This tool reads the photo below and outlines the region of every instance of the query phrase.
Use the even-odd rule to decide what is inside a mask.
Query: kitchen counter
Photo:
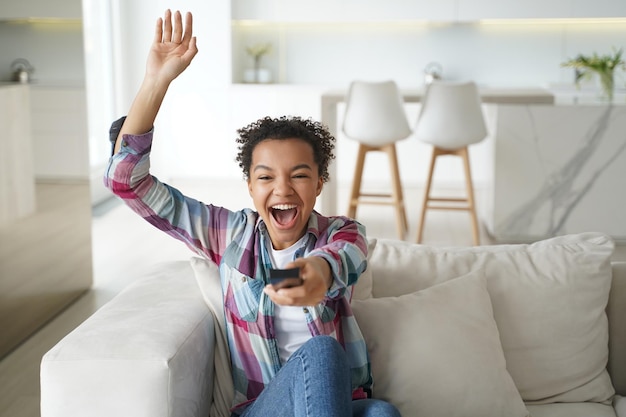
[[[512,104],[554,104],[555,101],[553,93],[547,89],[541,88],[505,88],[483,87],[479,87],[479,92],[483,103]],[[323,108],[344,101],[347,91],[346,89],[333,89],[322,94],[322,104]],[[416,89],[402,89],[401,92],[405,103],[416,103],[422,100],[424,93],[424,88]]]
[[[69,80],[43,80],[33,79],[26,83],[22,83],[14,81],[5,80],[0,82],[0,87],[13,86],[27,86],[37,88],[53,88],[84,89],[85,85],[83,81]]]
[[[482,103],[487,104],[524,105],[552,105],[555,101],[553,93],[543,88],[501,88],[479,87]],[[325,124],[334,136],[338,138],[338,122],[337,105],[345,101],[347,89],[333,89],[323,93],[321,97],[321,122]],[[324,185],[324,190],[320,198],[320,207],[323,213],[330,215],[338,214],[337,203],[337,181],[330,181]],[[402,89],[401,92],[405,103],[418,103],[423,99],[424,89]],[[330,178],[336,178],[337,170],[335,164],[331,163],[329,167]]]
[[[560,105],[598,105],[602,106],[608,104],[606,98],[600,89],[599,85],[595,83],[588,83],[578,86],[574,84],[569,84],[555,83],[546,85],[547,90],[554,94],[555,100],[555,104]],[[613,105],[622,105],[626,104],[626,87],[621,87],[616,84],[614,91]]]

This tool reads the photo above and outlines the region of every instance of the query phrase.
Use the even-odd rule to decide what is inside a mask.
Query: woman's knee
[[[321,335],[309,339],[299,350],[294,353],[294,356],[302,358],[309,364],[322,369],[333,369],[337,372],[347,373],[349,375],[350,371],[348,358],[346,352],[338,341],[330,336]]]
[[[359,400],[353,401],[353,417],[401,417],[401,415],[396,407],[392,403],[377,399],[366,399],[364,400]]]
[[[306,351],[313,352],[323,355],[325,357],[346,357],[346,354],[343,348],[338,341],[330,336],[322,335],[311,338],[301,347]]]

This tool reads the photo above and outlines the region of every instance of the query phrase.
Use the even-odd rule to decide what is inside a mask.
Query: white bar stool
[[[468,146],[480,142],[486,138],[487,131],[481,106],[481,101],[476,84],[472,82],[433,81],[427,88],[415,129],[415,136],[418,140],[431,144],[433,148],[417,232],[417,243],[422,243],[424,223],[427,210],[465,210],[470,212],[474,246],[480,244],[479,233],[468,151]],[[465,176],[466,198],[438,197],[431,197],[431,190],[434,170],[437,158],[444,155],[454,155],[462,158]],[[447,203],[442,205],[430,203]]]
[[[345,135],[349,138],[359,142],[359,146],[348,208],[348,216],[355,218],[358,204],[371,204],[394,205],[396,213],[396,219],[398,238],[403,239],[408,227],[403,194],[398,165],[395,143],[409,137],[411,132],[403,101],[395,81],[371,82],[353,81],[350,86],[347,98],[342,128]],[[384,151],[388,157],[392,183],[391,193],[366,193],[361,191],[362,177],[367,152]]]

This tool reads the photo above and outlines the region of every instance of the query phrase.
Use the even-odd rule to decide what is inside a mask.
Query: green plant
[[[258,70],[260,66],[260,61],[263,56],[271,52],[271,43],[257,43],[257,44],[246,47],[246,52],[253,58],[254,62],[254,66],[255,70]]]
[[[581,81],[585,79],[590,79],[594,74],[598,74],[603,91],[611,102],[613,98],[614,86],[614,75],[615,69],[626,69],[626,64],[622,57],[623,49],[614,50],[613,54],[600,55],[594,52],[591,56],[587,56],[580,54],[573,58],[561,64],[565,67],[571,67],[576,70],[575,81],[578,88]]]

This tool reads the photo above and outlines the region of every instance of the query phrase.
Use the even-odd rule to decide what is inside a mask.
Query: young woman
[[[334,139],[320,123],[295,117],[263,118],[239,130],[237,160],[243,171],[255,209],[232,210],[202,203],[161,182],[149,174],[149,159],[153,136],[153,124],[170,83],[187,68],[197,52],[196,38],[192,36],[192,16],[187,12],[183,26],[181,13],[168,11],[158,20],[143,82],[127,116],[115,122],[111,129],[113,152],[105,176],[106,185],[131,208],[153,225],[186,244],[194,251],[219,265],[234,385],[233,416],[399,416],[397,409],[387,402],[370,398],[372,380],[366,346],[350,306],[352,287],[366,267],[367,245],[364,227],[356,221],[343,217],[325,217],[314,211],[315,202],[328,178],[327,168],[333,157]],[[298,268],[299,285],[287,288],[274,287],[270,282],[270,269]]]

